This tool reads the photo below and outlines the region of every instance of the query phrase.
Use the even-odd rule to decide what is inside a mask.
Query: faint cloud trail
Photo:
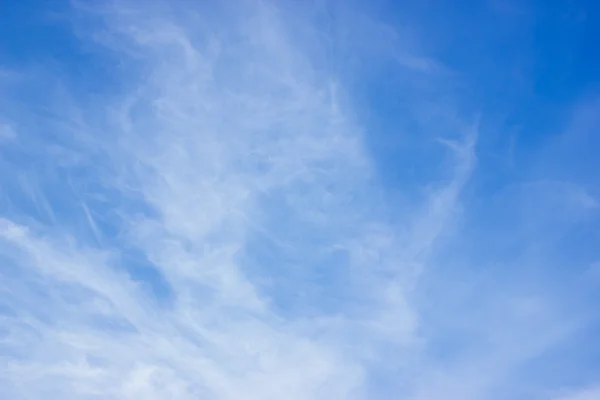
[[[48,90],[49,116],[24,111],[20,120],[34,119],[61,140],[34,131],[44,163],[32,170],[35,177],[16,185],[36,207],[52,217],[45,224],[21,209],[0,218],[0,255],[2,262],[0,355],[8,361],[0,367],[0,383],[10,398],[211,399],[372,399],[381,373],[395,376],[390,390],[407,399],[486,398],[494,384],[521,361],[559,340],[552,317],[527,323],[510,304],[498,303],[502,289],[491,288],[475,312],[466,304],[442,306],[426,316],[419,302],[422,276],[428,276],[440,238],[456,221],[463,191],[475,169],[478,124],[472,126],[451,114],[453,139],[437,137],[449,160],[436,160],[447,169],[444,182],[421,182],[427,190],[396,225],[390,222],[379,176],[365,142],[366,133],[343,96],[351,95],[330,72],[319,69],[306,43],[296,43],[294,30],[305,15],[295,16],[285,6],[244,0],[236,7],[189,3],[190,9],[177,10],[165,3],[115,2],[97,7],[75,2],[75,12],[86,27],[77,32],[83,43],[120,64],[113,72],[123,84],[112,95],[98,98]],[[433,363],[428,328],[438,322],[443,334],[473,316],[480,318],[459,328],[474,336],[474,353],[444,365]],[[401,51],[403,66],[426,74],[441,69],[433,60]],[[541,344],[531,343],[532,333],[540,327],[549,329]],[[429,117],[441,111],[423,106],[416,114]],[[489,338],[497,340],[499,351],[486,353]],[[521,338],[529,339],[515,353],[510,347]],[[446,301],[446,292],[429,294],[435,301]],[[502,327],[522,322],[519,333]],[[444,319],[448,311],[458,311],[450,323]],[[531,312],[545,315],[545,302]],[[439,123],[422,117],[426,129]],[[429,102],[410,92],[419,106]],[[536,298],[522,304],[539,305]],[[482,369],[481,381],[472,378]]]

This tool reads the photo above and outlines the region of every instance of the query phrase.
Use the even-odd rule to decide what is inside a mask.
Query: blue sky
[[[29,0],[2,3],[0,16],[0,397],[10,399],[215,399],[594,400],[600,398],[600,247],[599,129],[600,125],[600,7],[592,1],[309,1],[119,1],[103,3]]]

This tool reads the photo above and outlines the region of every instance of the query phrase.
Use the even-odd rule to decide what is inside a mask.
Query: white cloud
[[[361,359],[376,343],[395,341],[399,331],[407,342],[415,335],[415,321],[400,284],[392,282],[385,294],[378,293],[380,265],[358,261],[352,268],[372,282],[365,287],[344,264],[328,265],[329,249],[361,245],[370,253],[362,234],[378,215],[370,215],[373,172],[361,143],[361,133],[331,94],[329,78],[315,70],[289,40],[275,9],[259,4],[240,16],[234,14],[221,21],[236,29],[223,31],[200,13],[176,16],[177,24],[150,12],[112,8],[105,11],[101,42],[133,62],[129,66],[144,75],[121,101],[88,105],[66,101],[58,104],[56,113],[64,118],[57,126],[45,120],[49,130],[76,125],[87,130],[73,130],[75,140],[83,149],[65,143],[60,150],[82,155],[66,168],[94,170],[95,176],[71,174],[65,195],[81,214],[76,231],[61,225],[64,205],[53,203],[57,225],[27,227],[17,214],[3,220],[1,252],[9,268],[3,286],[8,314],[3,317],[3,347],[10,355],[1,372],[9,397],[84,398],[165,398],[274,399],[363,398],[367,390],[366,371]],[[250,256],[255,238],[272,238],[283,262]],[[125,260],[130,252],[139,252],[155,276],[135,275]],[[260,284],[251,272],[257,275],[291,281],[290,293],[280,293]],[[310,283],[325,268],[337,268],[345,288],[334,282]],[[323,311],[318,302],[329,296],[322,291],[332,291],[351,301]],[[301,290],[308,290],[307,305],[287,311],[274,303],[285,301],[301,304]],[[361,349],[352,350],[353,335],[365,336]],[[107,125],[93,125],[106,113],[112,118]],[[167,288],[167,295],[154,291],[159,283]],[[86,153],[101,155],[88,163]]]
[[[400,221],[393,224],[378,173],[367,147],[369,132],[358,122],[342,80],[323,67],[315,42],[299,42],[295,29],[308,22],[292,10],[257,1],[207,9],[203,2],[181,11],[153,2],[144,8],[121,2],[91,10],[79,3],[80,39],[108,59],[119,59],[119,68],[109,70],[122,85],[110,96],[91,98],[44,87],[44,114],[21,109],[17,114],[35,144],[13,167],[21,171],[19,179],[2,176],[14,189],[3,194],[13,200],[0,221],[0,355],[6,360],[0,368],[0,384],[8,398],[207,399],[365,399],[385,390],[408,399],[491,399],[494,386],[512,374],[518,367],[565,337],[574,327],[536,287],[520,290],[491,276],[469,280],[460,272],[444,275],[443,266],[455,262],[436,253],[445,233],[456,225],[462,210],[461,196],[475,168],[478,125],[473,126],[435,101],[413,91],[406,94],[424,134],[435,138],[449,160],[435,160],[448,169],[444,181],[424,182],[426,193],[412,194]],[[470,339],[452,360],[440,361],[434,346],[459,334]],[[406,66],[428,71],[438,64],[401,49]],[[453,140],[439,133],[452,130]]]

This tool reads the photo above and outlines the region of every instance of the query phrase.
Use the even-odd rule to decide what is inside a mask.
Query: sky
[[[0,399],[297,400],[344,399],[455,400],[600,400],[600,159],[600,5],[593,1],[482,0],[445,1],[275,0],[191,1],[118,0],[111,1],[24,0],[0,2]]]

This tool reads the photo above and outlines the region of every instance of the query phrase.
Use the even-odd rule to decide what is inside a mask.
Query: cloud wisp
[[[106,81],[106,88],[90,95],[69,75],[70,70],[40,72],[20,79],[0,100],[12,125],[0,125],[2,179],[0,233],[0,391],[6,398],[91,399],[363,399],[367,398],[446,399],[497,399],[511,392],[518,369],[564,341],[580,327],[580,319],[569,319],[550,293],[524,275],[505,273],[521,263],[537,264],[542,259],[519,248],[508,269],[464,267],[464,263],[479,261],[454,234],[463,228],[463,240],[485,243],[469,220],[472,215],[461,200],[476,169],[480,124],[476,117],[462,117],[451,108],[415,88],[420,80],[451,79],[434,62],[403,49],[387,56],[417,77],[403,95],[419,128],[409,134],[428,143],[415,157],[435,157],[435,179],[407,183],[402,204],[394,203],[369,144],[369,124],[361,123],[347,75],[335,76],[320,43],[341,41],[314,16],[292,4],[242,1],[235,6],[183,3],[179,8],[155,1],[142,8],[138,3],[119,2],[97,8],[75,2],[68,12],[74,34],[101,70],[95,78]],[[559,184],[574,207],[584,203],[593,214],[598,202],[578,186]],[[522,209],[544,183],[536,182],[501,203],[506,207]],[[74,57],[70,68],[87,68],[90,64]],[[527,234],[541,218],[518,230]],[[29,97],[31,88],[44,94]],[[342,53],[354,50],[347,42]]]

